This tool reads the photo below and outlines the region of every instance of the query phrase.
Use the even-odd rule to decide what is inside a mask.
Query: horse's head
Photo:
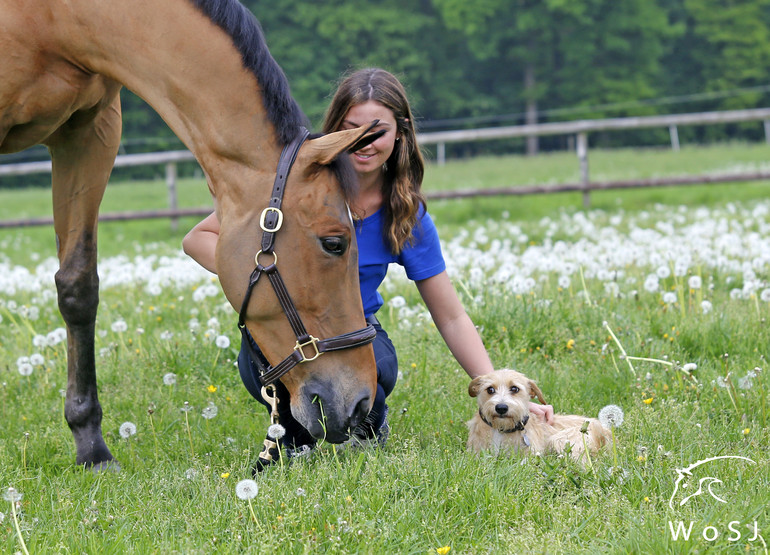
[[[378,136],[362,127],[307,140],[300,148],[287,180],[281,210],[280,227],[273,235],[273,254],[261,253],[256,262],[263,267],[275,265],[307,333],[317,339],[329,339],[366,327],[359,288],[356,238],[347,200],[356,187],[355,176],[344,154],[353,149],[360,148]],[[376,391],[376,367],[371,344],[326,352],[314,359],[299,363],[280,378],[290,393],[292,415],[315,437],[338,443],[347,439],[349,432],[369,413]],[[234,308],[241,306],[264,234],[259,219],[271,196],[263,193],[272,188],[275,173],[265,172],[258,205],[248,206],[248,200],[219,199],[221,228],[217,251],[217,268],[223,289]],[[297,336],[267,274],[261,275],[242,314],[248,329],[273,367],[295,351]],[[314,358],[316,346],[311,344],[301,349],[303,358]],[[276,223],[266,226],[272,230]]]

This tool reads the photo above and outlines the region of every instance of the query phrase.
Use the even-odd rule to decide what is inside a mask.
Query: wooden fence
[[[531,136],[571,135],[576,137],[576,152],[580,168],[580,183],[567,183],[545,186],[516,186],[501,188],[435,192],[426,194],[429,199],[467,198],[477,196],[546,194],[570,191],[582,191],[584,207],[590,206],[590,191],[600,190],[724,183],[760,180],[770,180],[770,172],[739,173],[601,182],[590,181],[588,158],[588,134],[596,132],[664,127],[669,130],[672,148],[679,150],[678,127],[683,126],[720,124],[755,121],[763,122],[766,140],[770,144],[770,108],[742,110],[591,120],[424,133],[417,135],[420,145],[437,145],[437,164],[444,164],[446,159],[446,144]],[[209,213],[213,208],[178,209],[176,189],[177,163],[195,161],[191,152],[184,150],[117,156],[115,167],[165,164],[169,209],[151,211],[102,214],[99,220],[108,221],[153,218],[171,218],[173,226],[180,216],[201,216]],[[51,172],[51,161],[0,165],[0,176]],[[0,228],[46,225],[52,225],[52,217],[20,220],[0,221]]]

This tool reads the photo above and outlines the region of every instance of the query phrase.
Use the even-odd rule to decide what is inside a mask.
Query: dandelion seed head
[[[236,484],[235,489],[237,497],[243,500],[249,500],[254,498],[258,494],[259,486],[254,480],[246,479],[240,481]]]
[[[215,344],[218,348],[224,349],[228,348],[230,345],[230,340],[227,336],[223,335],[220,335],[216,337]]]
[[[163,383],[166,385],[170,386],[176,384],[177,378],[176,374],[171,372],[167,373],[163,376]]]
[[[128,327],[126,322],[122,319],[118,319],[120,320],[117,320],[111,324],[111,328],[113,332],[120,333],[127,331]]]
[[[701,277],[697,275],[692,275],[688,280],[688,285],[690,289],[699,290],[702,286],[702,279]]]
[[[693,363],[687,363],[682,366],[682,370],[685,372],[690,373],[696,370],[697,368],[697,364]]]
[[[218,408],[213,402],[209,402],[208,406],[202,409],[202,417],[208,420],[212,419],[216,417],[218,413]]]
[[[119,434],[122,438],[127,439],[133,435],[135,435],[137,431],[136,425],[131,422],[124,422],[119,428]]]
[[[22,498],[22,494],[18,492],[14,487],[10,487],[3,493],[3,498],[7,501],[14,503],[20,501]]]
[[[273,424],[268,427],[267,434],[271,437],[276,439],[280,439],[285,436],[286,431],[284,427],[280,424]]]
[[[615,428],[622,425],[624,418],[624,412],[619,406],[611,404],[604,407],[599,411],[598,419],[604,428]]]

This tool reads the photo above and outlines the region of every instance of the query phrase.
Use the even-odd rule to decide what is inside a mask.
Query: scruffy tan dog
[[[610,431],[604,428],[597,419],[574,415],[555,414],[552,426],[539,417],[529,417],[529,400],[536,397],[541,403],[546,403],[542,393],[533,381],[521,373],[511,370],[500,370],[473,379],[469,386],[469,396],[477,398],[479,412],[467,423],[469,430],[468,449],[474,451],[491,450],[495,452],[506,451],[527,456],[531,453],[560,453],[564,451],[567,443],[571,444],[570,454],[573,459],[584,464],[588,462],[583,455],[586,448],[594,455],[602,446],[611,441]],[[586,435],[580,432],[587,420],[589,424]]]

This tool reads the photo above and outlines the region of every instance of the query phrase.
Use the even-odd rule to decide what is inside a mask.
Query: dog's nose
[[[505,403],[500,403],[495,406],[495,410],[499,415],[503,415],[507,413],[508,411],[508,407]]]

